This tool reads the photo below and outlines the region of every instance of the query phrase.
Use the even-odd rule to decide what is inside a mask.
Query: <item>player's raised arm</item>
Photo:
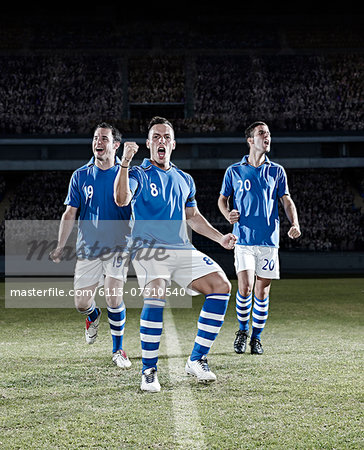
[[[58,240],[57,247],[51,252],[49,256],[53,262],[58,263],[61,261],[63,250],[70,235],[72,231],[75,221],[77,212],[77,208],[68,205],[65,211],[62,216],[60,223],[58,236]]]
[[[231,233],[224,235],[211,225],[207,220],[200,212],[196,206],[191,207],[186,207],[186,216],[187,222],[194,231],[218,243],[226,249],[233,249],[235,245],[236,240],[236,236]]]
[[[129,181],[128,172],[129,166],[134,156],[137,152],[139,147],[135,142],[125,142],[124,145],[123,155],[121,159],[121,164],[119,172],[115,180],[114,189],[114,197],[115,201],[118,206],[126,206],[131,202],[132,196],[129,185]]]

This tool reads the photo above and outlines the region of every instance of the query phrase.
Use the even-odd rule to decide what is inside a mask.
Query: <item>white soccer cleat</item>
[[[161,388],[161,387],[158,380],[156,368],[150,368],[146,369],[142,375],[142,380],[140,388],[144,391],[155,392],[159,392]]]
[[[122,369],[128,369],[131,367],[131,363],[124,350],[119,350],[113,354],[112,360],[115,365]]]
[[[89,344],[93,344],[96,340],[97,337],[99,324],[101,316],[101,311],[102,310],[98,309],[99,313],[95,321],[90,321],[87,316],[86,321],[85,335],[86,343]]]
[[[199,382],[211,382],[216,380],[216,376],[210,369],[208,365],[206,356],[204,355],[201,359],[193,361],[188,358],[185,368],[186,373],[189,375],[195,376]]]

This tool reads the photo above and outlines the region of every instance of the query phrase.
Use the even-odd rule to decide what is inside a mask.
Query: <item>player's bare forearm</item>
[[[129,186],[129,181],[128,170],[131,162],[134,156],[138,150],[138,145],[134,142],[125,142],[124,145],[123,155],[122,156],[120,169],[115,181],[114,188],[114,197],[115,203],[119,206],[126,206],[131,202],[132,196]]]
[[[218,206],[220,210],[220,211],[226,219],[230,224],[233,224],[239,221],[240,215],[240,213],[235,209],[234,209],[230,211],[229,206],[229,198],[224,196],[225,195],[220,194],[218,201]]]
[[[75,220],[76,218],[77,208],[70,207],[66,209],[66,210],[63,214],[61,219],[58,237],[58,242],[57,246],[63,248],[65,246],[74,226]]]
[[[49,255],[52,260],[57,263],[61,261],[63,250],[71,233],[73,229],[76,217],[77,208],[72,207],[68,206],[62,216],[60,223],[59,229],[57,246]]]
[[[199,211],[196,207],[190,207],[186,209],[186,216],[188,225],[192,228],[193,231],[206,237],[209,239],[218,243],[222,246],[227,249],[232,249],[234,246],[236,241],[236,237],[230,233],[224,235],[211,225],[208,221]]]
[[[295,205],[293,201],[290,196],[286,195],[284,196],[283,196],[281,200],[284,207],[285,213],[288,219],[291,224],[291,227],[288,232],[288,236],[293,239],[294,239],[298,238],[301,234],[298,218],[297,210]]]
[[[187,224],[191,227],[193,231],[206,237],[216,242],[220,242],[219,241],[223,235],[208,222],[206,218],[199,213],[197,213],[187,218]]]
[[[218,207],[223,216],[228,220],[229,212],[230,212],[228,206],[228,197],[226,197],[221,194],[220,195],[218,199]]]
[[[131,202],[132,196],[129,186],[128,168],[119,167],[121,168],[115,180],[114,189],[114,199],[116,204],[121,207],[126,206]]]

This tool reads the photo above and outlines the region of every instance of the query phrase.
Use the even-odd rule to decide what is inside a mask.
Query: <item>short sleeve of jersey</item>
[[[232,181],[231,170],[229,167],[225,172],[220,192],[220,194],[226,197],[230,197],[233,192]]]
[[[278,179],[278,197],[280,198],[285,195],[290,195],[286,173],[283,167],[281,167]]]
[[[133,197],[135,197],[139,194],[140,190],[141,189],[137,187],[141,187],[143,184],[143,182],[141,170],[140,169],[139,171],[137,167],[132,167],[129,171],[129,187]]]
[[[190,192],[187,199],[185,206],[188,207],[193,207],[197,205],[196,198],[195,199],[196,193],[196,189],[195,184],[193,179],[189,174],[187,180],[189,184],[190,188]]]
[[[64,203],[66,205],[73,206],[71,207],[79,208],[81,204],[81,194],[79,190],[78,183],[78,173],[74,172],[72,175],[69,185],[68,192],[66,199]]]

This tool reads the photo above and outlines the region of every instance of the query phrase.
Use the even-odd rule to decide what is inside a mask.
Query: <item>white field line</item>
[[[172,399],[176,439],[179,445],[183,448],[193,449],[206,448],[204,441],[204,435],[195,401],[189,383],[185,381],[187,376],[185,369],[186,357],[182,353],[176,328],[170,307],[165,307],[164,312],[164,321],[165,342],[168,359],[168,366],[170,377],[176,384],[172,391]]]

